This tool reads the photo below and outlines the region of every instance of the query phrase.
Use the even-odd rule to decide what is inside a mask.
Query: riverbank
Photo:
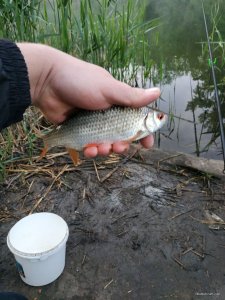
[[[83,299],[198,299],[204,293],[204,299],[224,299],[224,271],[225,265],[224,256],[225,238],[224,234],[225,222],[224,202],[225,198],[225,183],[223,179],[168,162],[168,153],[156,150],[146,151],[133,148],[127,157],[113,156],[107,159],[85,160],[81,166],[74,167],[67,156],[48,156],[48,160],[39,161],[33,165],[20,164],[10,166],[9,175],[1,186],[0,195],[1,201],[0,254],[0,289],[17,291],[23,293],[30,299],[42,300],[47,299],[62,300]],[[6,245],[6,237],[9,230],[16,221],[29,213],[40,211],[51,211],[63,217],[69,226],[70,234],[67,246],[66,266],[62,275],[52,284],[39,288],[27,286],[21,281],[15,267],[14,260]]]

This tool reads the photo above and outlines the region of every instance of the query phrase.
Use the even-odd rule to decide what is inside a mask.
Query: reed
[[[85,60],[99,65],[110,71],[113,76],[130,84],[135,84],[137,76],[141,76],[141,83],[144,85],[145,80],[150,78],[151,69],[153,64],[151,57],[149,46],[148,32],[154,29],[160,23],[157,19],[146,21],[144,20],[145,10],[145,1],[137,0],[100,0],[96,1],[86,0],[77,1],[69,0],[57,0],[53,1],[49,0],[18,0],[12,1],[2,0],[0,3],[0,33],[2,37],[17,41],[25,41],[45,43]],[[41,127],[40,122],[41,114],[33,109],[28,109],[22,122],[0,132],[0,143],[1,147],[0,156],[0,177],[5,174],[5,166],[21,156],[29,157],[31,162],[33,156],[39,148],[36,135],[36,129]]]

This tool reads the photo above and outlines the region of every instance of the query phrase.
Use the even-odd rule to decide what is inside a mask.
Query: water
[[[214,89],[211,74],[211,69],[208,60],[209,55],[206,43],[206,38],[201,1],[199,0],[150,0],[146,10],[146,18],[160,18],[160,25],[156,32],[151,33],[150,40],[152,43],[152,58],[156,62],[154,76],[152,76],[149,85],[155,85],[160,86],[162,93],[162,97],[165,101],[159,100],[159,108],[166,112],[171,112],[175,115],[192,121],[192,123],[174,118],[162,132],[160,140],[156,140],[162,149],[179,151],[190,153],[209,158],[222,159],[222,153],[219,133],[217,112],[214,104],[215,102],[213,95]],[[204,3],[209,30],[210,34],[214,29],[214,36],[213,41],[219,41],[220,35],[225,39],[225,19],[222,17],[225,12],[225,0],[205,0]],[[224,44],[213,44],[217,80],[219,84],[219,92],[222,103],[223,115],[225,115],[225,102],[224,97],[225,93],[225,65],[223,59]],[[213,27],[213,19],[217,21],[216,25],[219,33],[215,32],[215,23]]]

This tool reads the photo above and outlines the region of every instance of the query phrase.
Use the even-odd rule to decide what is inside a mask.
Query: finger
[[[102,144],[98,145],[98,154],[101,155],[105,156],[109,154],[111,151],[112,147],[113,146],[109,143],[105,144]]]
[[[147,149],[151,148],[152,146],[153,148],[154,143],[154,139],[153,135],[150,135],[144,138],[140,141],[143,147]]]
[[[124,152],[129,149],[129,143],[125,142],[115,142],[112,146],[113,152],[117,153],[119,154]]]
[[[85,148],[84,151],[84,156],[89,157],[87,158],[92,158],[97,156],[98,154],[98,148],[94,146],[90,146],[92,147]]]
[[[160,91],[159,88],[152,88],[148,89],[134,88],[126,84],[116,80],[113,88],[107,90],[105,94],[105,97],[110,104],[113,105],[120,105],[125,106],[138,107],[145,106],[157,99],[160,95]]]

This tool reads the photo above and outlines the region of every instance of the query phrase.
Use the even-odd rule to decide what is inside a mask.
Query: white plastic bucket
[[[21,279],[26,283],[33,286],[42,286],[50,283],[57,279],[63,271],[65,264],[66,243],[69,235],[69,230],[65,221],[59,216],[55,214],[43,212],[44,213],[36,213],[25,217],[16,223],[9,232],[7,238],[7,244],[10,250],[15,256],[17,268],[19,272]]]

